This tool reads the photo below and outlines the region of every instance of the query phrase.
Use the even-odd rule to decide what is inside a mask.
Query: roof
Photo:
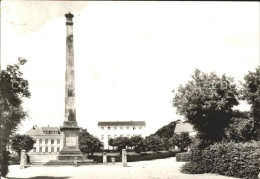
[[[192,125],[189,123],[177,123],[175,128],[174,133],[189,132],[195,132],[195,130],[194,130]]]
[[[98,126],[120,126],[124,125],[128,126],[137,125],[146,125],[145,122],[146,121],[105,121],[101,122],[98,122]]]
[[[57,127],[42,127],[42,130],[45,131],[59,131],[59,128]]]
[[[44,131],[60,131],[59,127],[41,127],[33,126],[29,131],[24,134],[32,136],[39,135],[55,135],[53,134],[44,134]]]

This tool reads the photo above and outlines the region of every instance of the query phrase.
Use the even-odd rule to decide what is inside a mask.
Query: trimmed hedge
[[[256,178],[260,171],[259,167],[260,163],[260,142],[256,142],[244,143],[236,143],[232,142],[228,143],[217,143],[206,148],[205,150],[201,151],[193,149],[190,157],[190,161],[181,168],[182,172],[187,173],[214,173],[222,175],[235,177],[242,178]]]
[[[184,152],[186,153],[180,153],[176,154],[176,161],[179,162],[186,162],[190,161],[190,153],[188,152]]]
[[[140,154],[135,154],[127,155],[127,161],[130,162],[143,161],[147,160],[160,159],[164,158],[173,157],[178,153],[180,152],[178,151],[159,151],[157,152],[143,152]],[[88,156],[89,159],[93,159],[98,163],[103,163],[103,156],[99,156],[96,155],[92,156]],[[107,156],[107,161],[110,162],[111,162],[111,158],[115,158],[115,161],[118,162],[122,162],[122,156],[120,155],[116,156]]]

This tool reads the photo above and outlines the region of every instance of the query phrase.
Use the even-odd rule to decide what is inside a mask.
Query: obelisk
[[[74,160],[75,158],[80,159],[84,157],[79,149],[78,139],[79,133],[79,129],[80,129],[77,124],[76,117],[75,94],[75,85],[74,62],[74,58],[73,35],[73,19],[74,15],[70,13],[67,14],[65,14],[66,20],[66,27],[67,31],[66,36],[66,63],[65,86],[65,118],[63,124],[61,128],[62,136],[62,141],[63,147],[60,152],[58,156],[59,161],[60,160]]]

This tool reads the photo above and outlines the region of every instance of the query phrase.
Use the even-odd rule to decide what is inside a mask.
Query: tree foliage
[[[86,129],[81,129],[80,133],[79,134],[79,146],[80,150],[84,153],[88,153],[89,154],[90,152],[93,157],[94,152],[97,152],[101,150],[103,146],[102,142],[96,137],[95,137],[92,135],[88,133]]]
[[[198,135],[201,140],[200,148],[201,146],[203,148],[217,141],[221,141],[225,135],[225,128],[229,125],[232,114],[232,107],[238,104],[238,94],[236,86],[232,78],[225,75],[219,77],[214,73],[207,74],[202,72],[196,69],[192,76],[192,80],[188,81],[185,86],[180,85],[177,92],[173,99],[173,106],[177,108],[177,113],[184,116],[187,120],[187,121],[193,125],[195,130],[198,131]]]
[[[134,147],[134,148],[141,144],[141,142],[142,142],[144,138],[139,135],[135,135],[137,136],[132,136],[129,140],[129,145],[130,147]]]
[[[180,151],[184,151],[184,149],[188,147],[192,142],[192,139],[190,137],[188,132],[183,132],[179,134],[174,134],[172,138],[169,140],[172,145],[176,145],[180,150]]]
[[[12,135],[10,142],[11,140],[11,147],[20,157],[21,151],[22,150],[26,150],[24,151],[28,152],[33,149],[33,144],[34,146],[35,141],[32,137],[28,135],[23,135],[17,134],[13,136]]]
[[[159,129],[154,133],[154,135],[158,136],[162,138],[166,138],[168,139],[172,137],[173,136],[176,125],[176,121],[172,121],[174,122],[171,122],[167,125],[166,125]]]
[[[157,136],[155,136],[151,135],[147,137],[143,140],[143,144],[146,151],[158,151],[163,149],[163,143],[161,138]]]
[[[23,100],[30,97],[30,93],[28,89],[28,81],[23,78],[23,74],[20,70],[20,66],[24,64],[26,60],[22,60],[23,62],[19,64],[10,65],[9,64],[5,70],[1,70],[0,75],[0,143],[0,154],[3,155],[5,154],[6,147],[9,141],[9,136],[14,134],[22,120],[24,120],[27,116],[27,112],[23,109],[22,104]],[[5,166],[1,166],[4,168]]]
[[[226,129],[227,140],[229,141],[240,142],[244,142],[249,141],[257,138],[256,137],[254,126],[254,122],[252,118],[234,118],[233,117],[232,122]]]
[[[254,122],[254,128],[256,133],[257,139],[260,139],[260,66],[258,66],[254,72],[250,72],[246,75],[244,77],[245,82],[241,85],[243,85],[242,91],[241,89],[242,99],[243,99],[247,101],[251,106],[251,117],[253,118]]]
[[[124,137],[120,136],[116,138],[115,138],[113,142],[114,144],[114,146],[116,146],[118,151],[121,155],[122,152],[122,149],[126,149],[127,146],[129,146],[130,140],[128,137]]]

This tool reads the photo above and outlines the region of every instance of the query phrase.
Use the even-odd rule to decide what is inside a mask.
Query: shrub
[[[176,154],[176,161],[179,162],[186,162],[190,161],[190,153],[188,152],[184,152],[186,153],[180,153]]]
[[[257,176],[260,171],[259,167],[260,159],[260,142],[241,143],[237,143],[231,142],[229,143],[217,143],[206,148],[202,151],[196,150],[192,150],[191,156],[190,158],[190,162],[184,165],[181,170],[185,173],[214,173],[222,175],[243,178],[253,178]]]

